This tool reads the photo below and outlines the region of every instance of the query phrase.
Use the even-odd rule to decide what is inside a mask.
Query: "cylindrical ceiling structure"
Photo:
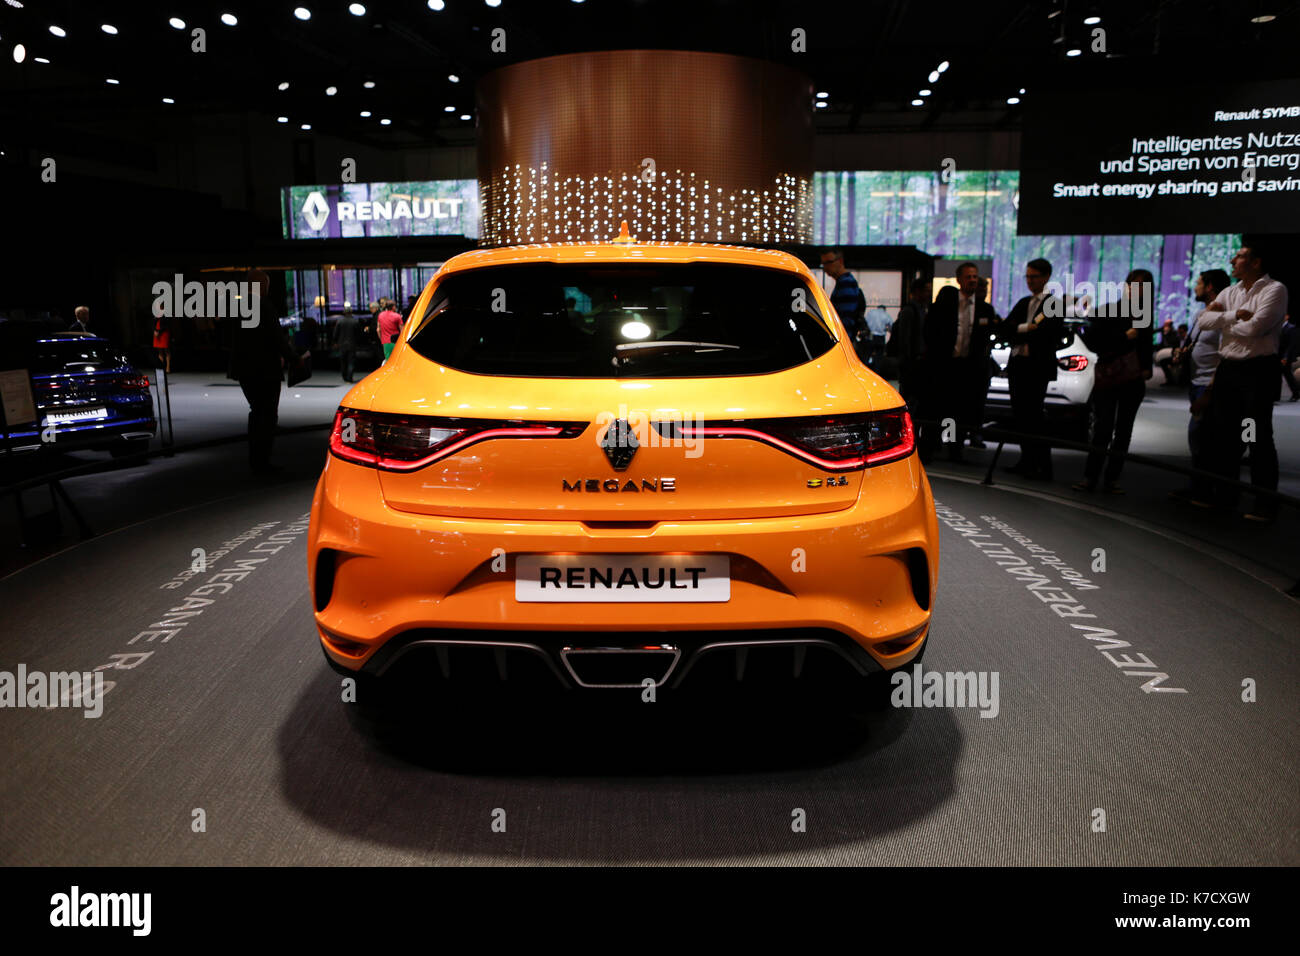
[[[479,183],[482,245],[567,241],[605,241],[615,237],[624,218],[636,240],[733,242],[767,244],[808,242],[812,234],[812,85],[808,78],[785,66],[756,59],[700,52],[636,50],[572,54],[524,62],[489,73],[477,85]]]

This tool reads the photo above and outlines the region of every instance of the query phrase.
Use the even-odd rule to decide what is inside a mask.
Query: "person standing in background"
[[[953,384],[958,364],[953,354],[957,333],[959,292],[956,287],[946,285],[941,288],[926,313],[922,328],[924,346],[921,365],[919,407],[921,421],[918,448],[922,464],[929,464],[943,434],[945,419],[955,418],[952,407],[955,390]],[[955,460],[961,459],[960,434],[948,454]]]
[[[875,368],[884,352],[889,331],[894,321],[885,308],[883,304],[877,304],[866,313],[864,319],[868,332],[868,343],[867,347],[869,359],[868,364]]]
[[[1197,322],[1201,328],[1220,330],[1220,362],[1214,377],[1209,408],[1215,470],[1226,479],[1238,480],[1243,447],[1250,441],[1251,484],[1260,490],[1277,491],[1279,474],[1278,458],[1273,436],[1273,403],[1280,397],[1279,356],[1280,333],[1287,311],[1288,294],[1285,285],[1267,275],[1271,252],[1261,240],[1246,240],[1231,261],[1233,277],[1240,281],[1219,293]],[[1278,501],[1265,495],[1256,497],[1254,508],[1244,516],[1249,520],[1265,522],[1275,519]],[[1236,486],[1223,486],[1223,505],[1234,507],[1239,496]]]
[[[855,352],[866,362],[866,338],[869,333],[865,321],[866,301],[855,277],[845,267],[842,250],[838,248],[825,250],[820,256],[823,271],[835,281],[831,297],[831,302],[844,325]]]
[[[251,472],[264,477],[280,470],[271,464],[270,457],[275,430],[278,420],[278,406],[285,367],[299,367],[302,362],[280,324],[277,312],[269,297],[270,279],[261,269],[248,272],[248,281],[257,283],[260,290],[260,305],[255,324],[247,327],[239,317],[232,318],[233,338],[228,376],[238,381],[249,405],[248,428],[249,461]]]
[[[402,316],[396,310],[396,303],[391,300],[386,300],[384,310],[380,312],[377,317],[379,334],[385,362],[390,357],[402,327]]]
[[[77,306],[74,311],[74,320],[69,327],[68,331],[85,333],[90,334],[89,323],[89,318],[90,310],[85,306]]]
[[[344,382],[351,383],[355,381],[355,369],[356,353],[358,345],[359,327],[358,321],[350,305],[346,305],[335,325],[335,342],[339,353],[341,373]]]
[[[929,304],[929,281],[923,278],[911,282],[908,301],[901,307],[897,321],[893,325],[886,352],[899,361],[899,390],[906,403],[913,409],[917,408],[921,395],[921,357],[923,353],[923,323],[925,312]]]
[[[1219,362],[1219,351],[1220,332],[1200,327],[1200,318],[1205,312],[1204,308],[1197,316],[1186,345],[1180,349],[1173,364],[1176,368],[1184,360],[1187,364],[1189,381],[1188,390],[1190,413],[1188,428],[1188,442],[1193,468],[1210,471],[1212,463],[1208,455],[1209,443],[1206,439],[1208,427],[1206,414],[1210,399],[1210,386]],[[1225,270],[1214,269],[1201,273],[1194,288],[1195,301],[1207,305],[1214,301],[1218,294],[1231,283]],[[1171,491],[1170,498],[1185,500],[1206,508],[1213,490],[1208,481],[1194,475],[1188,489]]]
[[[1085,478],[1072,486],[1075,490],[1093,492],[1103,480],[1105,492],[1123,494],[1118,482],[1129,446],[1137,413],[1145,395],[1147,381],[1152,377],[1154,344],[1150,331],[1151,316],[1137,314],[1152,302],[1153,275],[1146,269],[1134,269],[1127,276],[1121,302],[1101,304],[1083,335],[1084,342],[1098,355],[1092,398],[1094,417],[1092,444],[1085,466]]]
[[[1064,302],[1045,293],[1046,285],[1052,274],[1052,264],[1039,257],[1026,264],[1025,280],[1030,294],[1017,302],[1002,325],[1000,337],[1012,344],[1012,350],[1008,365],[1009,394],[1016,430],[1025,435],[1038,436],[1047,432],[1047,422],[1044,406],[1048,385],[1057,378],[1057,352],[1064,325]],[[1051,480],[1053,474],[1050,445],[1038,438],[1023,438],[1019,462],[1005,469],[1033,480]]]

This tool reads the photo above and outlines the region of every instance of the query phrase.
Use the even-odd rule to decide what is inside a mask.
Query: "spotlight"
[[[444,112],[455,112],[455,108],[452,104],[444,107]]]
[[[922,89],[918,91],[918,96],[923,97],[931,95],[932,91],[929,89]]]
[[[818,109],[824,109],[828,107],[828,103],[825,101],[816,101],[814,105]]]
[[[333,86],[329,86],[325,92],[327,96],[332,96],[336,95],[337,91],[337,87]]]
[[[366,7],[360,3],[351,3],[348,8],[349,12],[356,17],[360,17],[366,15]]]
[[[934,83],[938,81],[940,77],[940,72],[936,70],[931,72],[928,76],[928,82]]]
[[[175,102],[173,98],[169,97],[163,97],[161,101],[165,104],[171,105]]]
[[[277,122],[283,124],[288,123],[288,116],[277,116]]]
[[[430,10],[437,12],[437,11],[441,11],[445,8],[445,4],[444,0],[428,0],[427,4]]]
[[[458,83],[460,79],[458,75],[450,74],[448,77],[448,81],[452,83]]]
[[[376,86],[375,81],[371,80],[368,80],[363,83],[363,87],[366,89],[372,89]]]
[[[1020,99],[1016,95],[1011,97],[1007,98],[1006,103],[1009,105],[1016,105],[1020,103]]]
[[[1261,24],[1271,22],[1276,19],[1275,15],[1269,14],[1265,14],[1254,17],[1252,17],[1250,22],[1257,24]]]
[[[468,121],[472,119],[472,115],[467,113],[459,115],[459,119],[463,121]],[[581,0],[577,0],[578,3]]]
[[[1075,48],[1067,51],[1066,55],[1069,57],[1076,57],[1081,55],[1081,49]]]
[[[187,27],[185,21],[177,17],[171,17],[168,21],[170,26],[177,30],[183,30]]]
[[[306,21],[310,19],[312,14],[309,9],[299,6],[293,12],[295,17],[301,21]]]
[[[23,44],[16,44],[13,49],[13,58],[15,63],[22,63],[26,56],[26,50]]]
[[[308,131],[312,129],[311,124],[301,124],[300,129],[304,131]]]
[[[113,24],[101,24],[101,30],[108,35],[117,35],[119,31]]]
[[[120,85],[118,80],[113,78],[107,78],[106,83],[110,85]]]
[[[288,89],[290,85],[288,81],[285,81],[280,83],[277,87],[279,91],[284,91]]]
[[[940,63],[937,68],[937,72],[941,73],[946,72],[949,67],[949,61],[945,60]]]
[[[1083,19],[1083,23],[1086,25],[1094,25],[1100,23],[1101,17],[1093,15],[1095,16],[1090,16]]]
[[[493,8],[501,6],[501,0],[485,0],[486,5]]]
[[[223,13],[220,18],[221,22],[226,26],[233,27],[238,24],[238,18],[234,15],[230,13]]]
[[[359,115],[363,118],[368,118],[372,115],[370,110],[362,110]]]
[[[53,35],[62,38],[67,36],[66,32],[62,27],[55,25],[49,25],[49,32]]]
[[[34,62],[46,65],[49,65],[50,61],[44,57],[35,57]]]
[[[921,98],[916,98],[911,101],[911,105],[916,106],[920,106],[924,104],[924,100],[920,99]]]
[[[829,93],[827,92],[821,91],[816,93],[816,98],[820,100],[824,100],[829,98]]]
[[[391,125],[392,119],[384,118],[380,120],[380,124],[386,126]]]

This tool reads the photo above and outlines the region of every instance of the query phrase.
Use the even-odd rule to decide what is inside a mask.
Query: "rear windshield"
[[[4,349],[5,354],[0,366],[6,368],[27,368],[32,375],[92,372],[118,368],[126,364],[118,349],[106,340],[74,336],[52,337],[46,338],[28,338],[12,347]]]
[[[442,280],[422,324],[409,343],[419,354],[439,364],[472,373],[517,377],[591,378],[693,377],[765,374],[801,365],[829,351],[835,340],[820,319],[812,291],[798,275],[773,269],[706,263],[663,266],[592,266],[552,264],[489,267],[451,274]]]

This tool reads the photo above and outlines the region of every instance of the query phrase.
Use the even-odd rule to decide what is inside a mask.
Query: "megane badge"
[[[617,419],[610,424],[601,440],[600,444],[608,460],[615,471],[624,471],[629,466],[639,446],[634,430],[630,427],[627,420]]]

